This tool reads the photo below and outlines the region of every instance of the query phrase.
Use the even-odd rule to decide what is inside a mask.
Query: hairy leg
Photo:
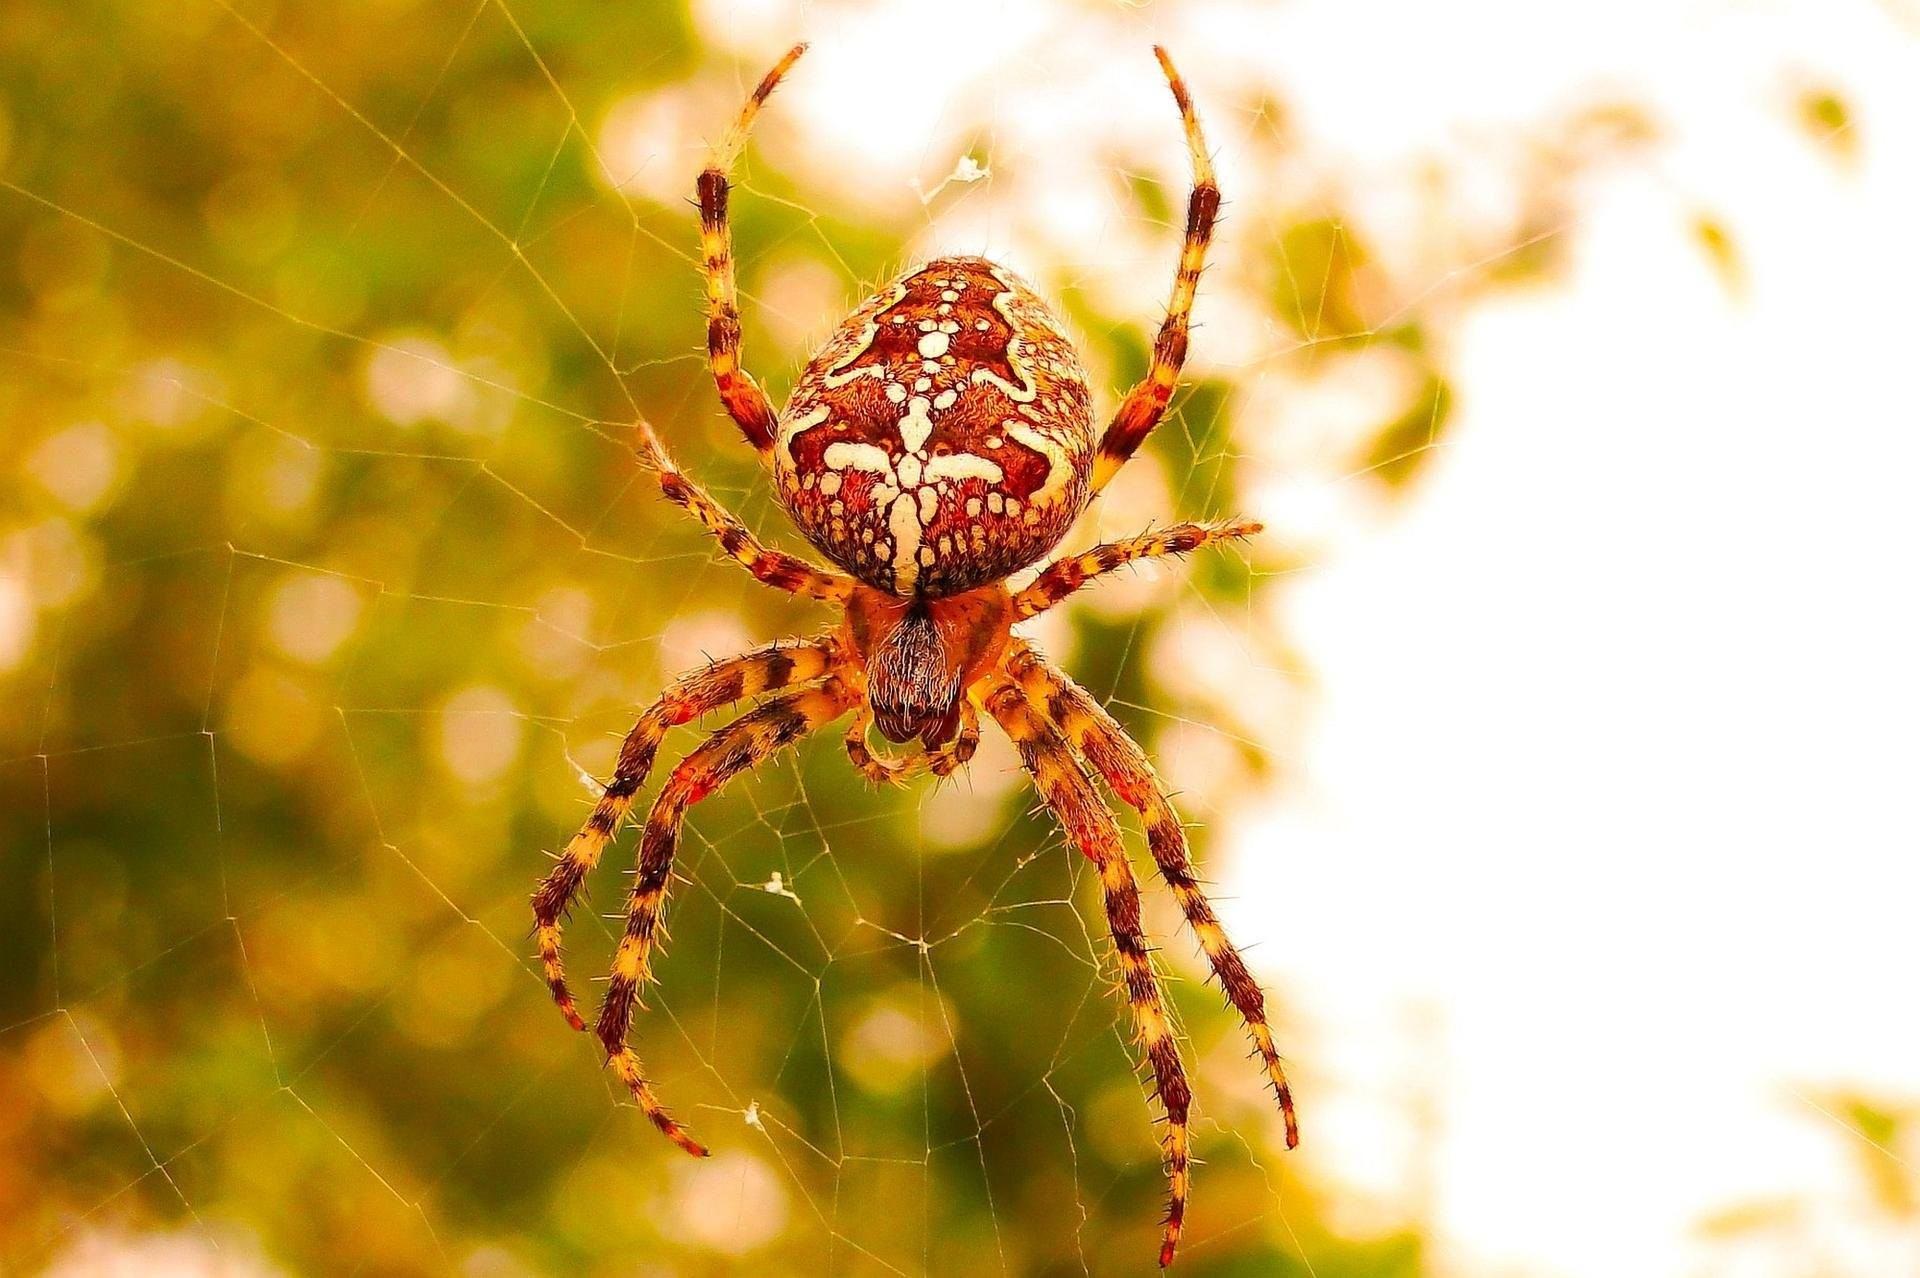
[[[1169,404],[1187,354],[1190,313],[1221,201],[1200,124],[1187,88],[1164,48],[1156,46],[1155,51],[1181,112],[1192,163],[1193,185],[1190,196],[1184,244],[1166,316],[1157,334],[1147,375],[1130,390],[1103,434],[1092,477],[1093,491],[1100,491],[1161,420]]]
[[[1191,1093],[1152,962],[1141,920],[1139,891],[1116,825],[1068,742],[1014,681],[1008,679],[996,684],[986,697],[986,709],[1012,739],[1041,796],[1082,852],[1099,868],[1109,928],[1124,981],[1137,1039],[1147,1058],[1167,1120],[1163,1143],[1170,1189],[1160,1260],[1162,1266],[1170,1265],[1181,1234],[1190,1186],[1190,1159],[1188,1121]]]
[[[665,1109],[655,1095],[627,1038],[643,984],[649,979],[652,952],[658,936],[679,837],[687,809],[784,748],[837,719],[856,703],[858,697],[839,678],[830,676],[820,685],[774,697],[715,733],[676,766],[649,812],[640,841],[636,875],[629,895],[626,928],[617,948],[595,1031],[614,1070],[654,1126],[685,1151],[702,1157],[707,1153]]]
[[[1143,750],[1093,697],[1066,675],[1048,664],[1028,642],[1016,639],[1003,663],[1004,669],[1046,713],[1121,799],[1140,813],[1155,864],[1175,896],[1227,998],[1240,1014],[1266,1070],[1284,1120],[1288,1148],[1296,1147],[1299,1136],[1291,1091],[1266,1018],[1263,992],[1221,926],[1196,877],[1183,828]]]
[[[1053,562],[1013,598],[1014,619],[1024,620],[1051,608],[1093,580],[1139,560],[1184,555],[1211,543],[1252,537],[1263,529],[1259,521],[1237,519],[1211,525],[1188,523],[1178,524],[1120,541],[1103,543],[1075,555]]]
[[[793,63],[805,52],[805,44],[795,45],[762,79],[745,104],[728,138],[699,177],[697,187],[701,216],[703,263],[708,313],[707,346],[710,366],[723,403],[750,443],[765,457],[772,451],[777,414],[761,387],[741,364],[742,329],[738,308],[728,207],[730,191],[728,172],[744,145],[756,114]]]
[[[826,602],[843,602],[852,594],[853,584],[849,578],[816,567],[792,555],[765,547],[739,519],[678,468],[646,421],[641,421],[637,426],[635,447],[644,465],[656,472],[661,493],[671,502],[691,514],[719,540],[722,552],[745,568],[760,583],[786,592]]]
[[[837,641],[830,637],[802,642],[783,641],[710,665],[677,678],[641,716],[624,741],[614,773],[593,810],[535,891],[532,901],[538,950],[555,1001],[573,1029],[585,1029],[565,980],[561,945],[564,920],[577,900],[585,880],[619,830],[649,772],[666,731],[745,698],[821,678],[840,657]]]

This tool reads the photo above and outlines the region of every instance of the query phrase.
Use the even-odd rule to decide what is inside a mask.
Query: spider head
[[[983,258],[948,257],[905,273],[863,304],[830,337],[799,378],[775,431],[774,465],[781,500],[807,538],[838,565],[869,586],[901,596],[951,597],[985,586],[1035,562],[1058,541],[1090,499],[1095,440],[1086,376],[1073,345],[1049,307],[1019,278]]]
[[[1008,639],[1012,617],[1010,596],[1004,587],[997,584],[947,599],[903,598],[868,588],[860,589],[849,603],[847,637],[866,669],[868,700],[881,733],[891,742],[902,743],[918,738],[929,749],[946,743],[956,736],[965,689],[992,668]]]

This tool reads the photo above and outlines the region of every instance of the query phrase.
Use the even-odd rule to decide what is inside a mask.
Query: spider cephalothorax
[[[1220,200],[1195,111],[1169,57],[1155,49],[1184,119],[1194,175],[1182,254],[1149,371],[1097,430],[1085,371],[1068,335],[1038,294],[1008,270],[980,257],[942,257],[905,273],[856,309],[809,363],[780,413],[744,368],[728,221],[729,169],[759,108],[805,47],[797,46],[757,85],[728,140],[699,179],[711,367],[725,407],[769,467],[781,502],[809,541],[850,576],[835,575],[764,545],[675,465],[646,421],[636,423],[637,449],[667,498],[699,518],[729,555],[766,585],[838,606],[840,624],[812,640],[779,642],[679,677],[629,732],[602,797],[533,896],[538,948],[552,993],[571,1025],[584,1030],[563,970],[561,924],[645,783],[666,730],[750,698],[759,704],[712,735],[674,768],[645,819],[626,917],[595,1030],[611,1066],[653,1124],[688,1152],[706,1153],[658,1101],[627,1038],[658,936],[686,809],[789,745],[844,718],[848,755],[869,780],[901,783],[921,768],[945,778],[972,758],[983,713],[1010,737],[1044,801],[1098,872],[1116,957],[1138,1039],[1167,1119],[1162,1143],[1171,1190],[1159,1261],[1171,1263],[1183,1224],[1190,1178],[1189,1087],[1141,920],[1139,891],[1117,827],[1092,778],[1140,815],[1152,857],[1227,997],[1244,1020],[1284,1116],[1289,1147],[1297,1141],[1291,1096],[1256,984],[1198,886],[1181,824],[1143,752],[1100,705],[1013,628],[1120,566],[1258,532],[1252,521],[1178,525],[1055,560],[1016,593],[1004,579],[1044,558],[1166,413],[1186,353],[1188,318]],[[874,754],[867,742],[872,725],[895,743],[918,741],[922,753],[905,761]]]

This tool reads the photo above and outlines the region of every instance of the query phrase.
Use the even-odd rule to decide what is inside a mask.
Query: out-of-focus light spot
[[[787,1191],[775,1171],[759,1158],[744,1153],[728,1152],[694,1163],[682,1162],[676,1166],[669,1210],[662,1220],[662,1229],[682,1241],[710,1251],[737,1256],[749,1253],[776,1239],[786,1229],[789,1207]]]
[[[366,389],[369,401],[378,412],[397,425],[412,427],[428,419],[460,424],[472,409],[473,386],[443,345],[421,337],[389,339],[369,359],[366,372]]]
[[[941,1009],[931,1001],[938,996],[913,987],[894,990],[857,1020],[844,1035],[839,1060],[843,1069],[862,1087],[871,1093],[894,1094],[918,1080],[927,1068],[946,1053],[950,1046]]]
[[[120,1057],[117,1045],[105,1026],[83,1015],[72,1023],[61,1017],[44,1023],[28,1042],[23,1059],[23,1079],[29,1093],[68,1118],[82,1115],[110,1102],[113,1082],[119,1071]]]
[[[268,606],[268,630],[274,644],[283,652],[307,664],[320,664],[331,658],[356,628],[364,606],[360,592],[342,577],[308,574],[288,578],[274,590]]]
[[[180,432],[211,417],[210,409],[222,393],[218,380],[209,370],[170,358],[151,360],[133,372],[123,404],[127,416],[170,432]]]
[[[17,669],[30,651],[35,627],[35,615],[24,578],[0,563],[0,672]]]
[[[728,108],[724,96],[689,83],[652,89],[617,101],[606,113],[599,134],[600,177],[609,188],[627,198],[643,198],[659,203],[681,202],[693,192],[695,177],[707,154],[707,131],[718,142],[722,124],[739,105]]]
[[[732,656],[746,649],[753,642],[742,620],[736,613],[715,611],[689,611],[671,621],[662,635],[660,643],[660,658],[663,674],[669,677],[713,659]]]
[[[815,343],[827,328],[838,321],[848,309],[850,291],[843,279],[820,258],[811,254],[790,253],[779,258],[762,271],[752,291],[757,304],[754,312],[770,331],[773,341],[785,348],[797,350]]]
[[[539,600],[533,616],[522,629],[520,647],[527,666],[545,678],[561,678],[579,671],[593,651],[589,637],[593,621],[594,603],[590,593],[577,587],[562,587],[550,591]]]
[[[113,491],[121,472],[121,446],[111,430],[102,423],[94,422],[73,426],[45,438],[25,459],[25,468],[49,494],[71,510],[83,513],[97,508]]]
[[[980,744],[968,768],[955,780],[938,785],[919,806],[921,836],[929,850],[949,853],[975,849],[997,829],[1004,829],[1006,797],[1026,783],[1017,754],[1007,738],[990,724],[984,724]]]
[[[324,708],[298,683],[281,671],[256,666],[238,679],[227,698],[226,721],[230,740],[249,757],[271,766],[284,767],[301,758],[316,740],[323,722]]]
[[[259,1255],[251,1238],[223,1230],[209,1231],[202,1225],[192,1231],[140,1233],[118,1228],[85,1229],[70,1241],[43,1272],[49,1278],[266,1278],[283,1272]]]
[[[1214,803],[1233,793],[1245,791],[1250,780],[1241,747],[1228,734],[1231,729],[1179,720],[1160,731],[1157,767],[1175,792],[1189,797],[1186,806],[1190,811]]]
[[[0,563],[8,564],[16,577],[24,581],[33,604],[41,610],[66,606],[90,594],[97,580],[97,551],[91,540],[66,518],[54,518],[18,530],[0,539]]]
[[[441,711],[439,732],[441,761],[454,776],[473,785],[497,779],[517,760],[524,735],[524,721],[512,699],[500,689],[475,685],[452,695]]]

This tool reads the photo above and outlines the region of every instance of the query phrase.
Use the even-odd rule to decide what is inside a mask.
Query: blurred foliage
[[[765,488],[717,407],[701,362],[693,222],[681,196],[619,198],[597,170],[598,123],[620,104],[740,78],[675,5],[354,6],[29,0],[0,23],[0,415],[0,568],[0,877],[0,1184],[0,1264],[13,1271],[210,1239],[229,1266],[319,1272],[1144,1272],[1164,1189],[1087,879],[999,758],[968,789],[867,794],[830,738],[699,809],[686,844],[670,954],[638,1040],[663,1090],[721,1156],[689,1166],[614,1094],[588,1041],[565,1032],[529,962],[525,897],[637,709],[696,655],[821,625],[817,613],[747,584],[640,482],[622,437],[637,402],[700,475],[777,537]],[[1167,947],[1200,1095],[1200,1175],[1183,1268],[1206,1274],[1412,1275],[1423,1267],[1416,1233],[1335,1225],[1302,1158],[1288,1158],[1240,1035],[1181,941]],[[1079,608],[1049,637],[1151,748],[1213,737],[1232,764],[1203,779],[1169,761],[1203,817],[1271,780],[1271,730],[1233,650],[1188,675],[1155,662],[1162,635],[1223,605],[1263,664],[1284,667],[1260,603],[1298,556],[1281,546],[1248,561],[1216,555],[1163,579],[1144,611]],[[1260,268],[1271,327],[1309,368],[1364,349],[1401,361],[1409,390],[1339,461],[1392,488],[1414,479],[1453,409],[1443,349],[1345,218],[1323,207],[1280,210]],[[772,291],[796,259],[855,293],[897,262],[914,218],[823,199],[759,156],[735,222],[747,292]],[[1250,460],[1236,386],[1200,380],[1150,451],[1193,518],[1238,509]],[[1085,290],[1061,289],[1116,388],[1145,368],[1148,317],[1110,314]],[[750,306],[748,349],[776,389],[800,354]],[[574,923],[576,980],[606,961],[611,933],[589,908]],[[1153,181],[1131,179],[1143,219],[1165,222],[1179,202]],[[618,864],[601,872],[596,901],[618,901]]]

